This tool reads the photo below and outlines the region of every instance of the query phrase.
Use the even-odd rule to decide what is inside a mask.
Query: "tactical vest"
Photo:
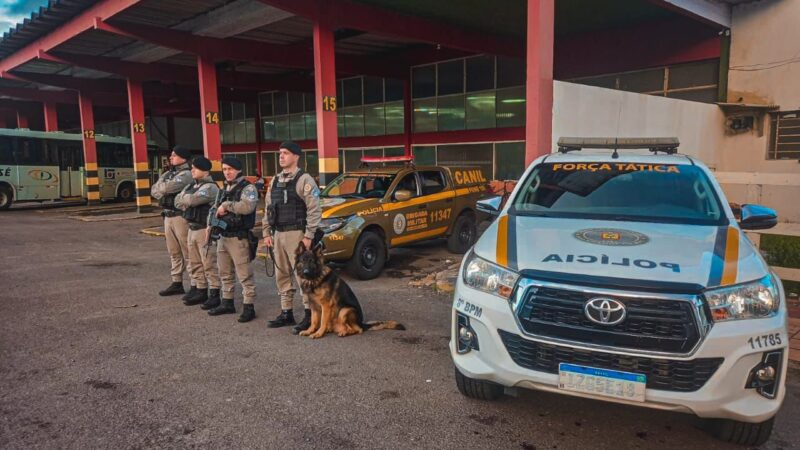
[[[166,211],[173,213],[180,213],[180,211],[176,209],[174,201],[178,193],[165,194],[161,199],[160,198],[158,203],[160,207]],[[167,174],[164,180],[169,181],[171,180],[181,172],[186,169],[177,170],[175,169],[170,169]]]
[[[256,210],[251,213],[246,215],[235,214],[231,212],[220,218],[228,224],[227,229],[223,232],[223,236],[245,236],[255,225]],[[244,188],[252,184],[243,178],[231,191],[223,191],[222,198],[220,203],[227,201],[239,201]]]
[[[190,224],[192,224],[203,227],[203,228],[207,226],[209,212],[212,206],[213,199],[209,198],[209,202],[204,204],[191,207],[184,211],[182,215]],[[192,195],[205,185],[208,184],[215,184],[212,182],[205,182],[198,185],[195,183],[186,189],[187,194]]]
[[[274,222],[277,231],[304,230],[306,226],[307,208],[303,198],[297,194],[297,182],[304,173],[302,169],[298,169],[297,173],[292,179],[287,182],[279,182],[277,174],[272,182],[270,201],[270,206],[274,208],[275,217]]]

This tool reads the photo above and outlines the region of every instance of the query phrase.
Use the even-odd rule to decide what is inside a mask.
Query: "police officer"
[[[268,327],[273,328],[294,325],[293,304],[295,289],[292,284],[292,275],[294,271],[295,251],[301,241],[308,249],[321,220],[320,191],[314,179],[297,166],[302,153],[301,148],[295,142],[287,141],[280,144],[279,161],[282,171],[273,178],[265,198],[265,214],[263,222],[263,234],[265,246],[274,248],[276,271],[276,281],[281,301],[281,312],[276,319],[269,322]],[[310,327],[311,313],[307,297],[303,295],[304,319],[291,330],[294,335]]]
[[[257,245],[251,231],[255,224],[255,213],[258,200],[258,193],[255,187],[242,176],[242,162],[234,157],[224,157],[222,161],[223,174],[225,178],[225,189],[212,207],[211,213],[226,224],[217,244],[217,258],[222,287],[222,297],[220,305],[209,310],[208,314],[212,316],[235,313],[234,300],[235,276],[242,286],[244,300],[243,310],[237,321],[248,322],[255,318],[254,301],[256,296],[253,270],[251,264],[251,241]],[[208,223],[213,227],[213,220]]]
[[[159,292],[160,296],[167,296],[185,293],[183,285],[183,274],[188,256],[188,224],[182,216],[182,212],[175,207],[174,200],[176,195],[193,182],[188,161],[191,157],[191,152],[187,149],[180,146],[175,146],[169,158],[170,168],[160,176],[159,180],[151,186],[151,196],[158,200],[164,219],[164,226],[167,247],[171,261],[171,274],[172,282],[169,287]]]
[[[202,308],[206,310],[216,307],[220,304],[220,279],[217,268],[216,249],[210,250],[206,231],[210,209],[218,194],[219,189],[210,175],[212,164],[206,157],[198,156],[192,160],[191,174],[194,182],[188,186],[175,197],[175,206],[183,212],[183,216],[188,223],[188,268],[194,289],[190,290],[184,301],[185,305],[189,306],[204,303]]]

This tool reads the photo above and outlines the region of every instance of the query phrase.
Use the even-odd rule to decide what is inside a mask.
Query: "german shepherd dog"
[[[343,337],[355,334],[360,334],[365,330],[379,330],[383,329],[406,330],[403,325],[395,321],[380,321],[364,322],[362,309],[355,295],[348,285],[330,268],[325,265],[321,246],[317,246],[315,250],[308,250],[301,241],[296,250],[295,269],[299,279],[302,292],[308,296],[311,309],[311,323],[308,329],[300,333],[301,336],[309,336],[314,339],[320,338],[329,332],[333,332]]]

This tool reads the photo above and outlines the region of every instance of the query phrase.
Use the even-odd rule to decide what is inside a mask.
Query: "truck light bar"
[[[366,164],[373,163],[401,162],[406,163],[411,163],[414,159],[413,155],[411,156],[402,156],[380,157],[362,157],[361,162]]]
[[[596,149],[611,149],[615,150],[622,149],[649,149],[652,153],[663,152],[669,154],[677,153],[679,142],[678,138],[674,137],[646,138],[616,138],[610,137],[596,138],[563,137],[559,139],[557,144],[559,152],[564,153],[572,151],[578,151],[591,148]]]

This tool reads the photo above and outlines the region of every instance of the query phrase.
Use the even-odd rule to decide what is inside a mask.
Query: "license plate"
[[[564,363],[559,363],[559,388],[564,390],[597,395],[639,402],[645,402],[646,375],[640,374],[581,366]]]

